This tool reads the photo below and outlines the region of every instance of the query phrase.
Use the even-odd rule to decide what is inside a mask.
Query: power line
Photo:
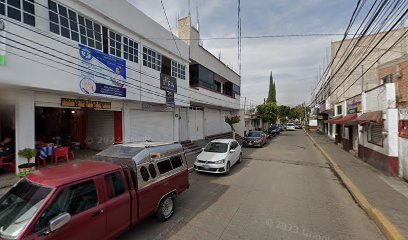
[[[161,0],[161,4],[163,9],[164,14],[166,18],[167,23],[171,34],[174,42],[179,54],[181,59],[183,59],[183,58],[178,46],[174,35],[169,21],[165,8],[163,1],[164,0]]]
[[[79,58],[72,56],[71,55],[61,51],[45,45],[24,37],[17,34],[15,34],[5,30],[7,33],[18,37],[30,42],[38,45],[45,48],[55,51],[59,53],[77,60],[81,60]],[[188,88],[185,88],[181,86],[178,86],[181,88],[194,93],[207,97],[221,101],[225,102],[225,99],[222,99],[212,96],[196,91],[194,91]],[[160,79],[154,76],[148,74],[144,72],[128,67],[126,68],[128,69],[146,76],[156,80],[160,80]],[[49,37],[50,36],[46,36],[31,29],[16,23],[12,22],[9,22],[32,31],[42,36],[50,38]],[[141,80],[134,79],[130,78],[131,79],[137,81],[135,82],[140,82],[143,84],[157,88],[156,86],[147,83],[141,82]],[[68,44],[61,41],[59,41],[59,42],[76,49],[80,49],[78,47],[71,45],[73,44]],[[16,41],[15,40],[5,37],[1,36],[2,37],[12,41]],[[44,54],[50,54],[48,53],[43,51]],[[233,102],[229,102],[227,103],[234,104]],[[68,60],[64,59],[62,60],[66,61]],[[93,65],[99,68],[101,68],[95,65]],[[27,46],[25,47],[31,47],[29,46],[25,45]],[[16,43],[20,43],[22,42],[18,42]],[[37,51],[41,51],[39,50],[37,49]],[[51,39],[56,40],[52,38],[51,38]]]

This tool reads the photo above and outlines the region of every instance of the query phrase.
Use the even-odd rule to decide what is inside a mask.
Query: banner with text
[[[80,49],[79,50],[81,62],[80,87],[81,92],[88,95],[105,95],[119,97],[126,97],[126,61],[117,57],[107,54],[95,49],[79,44]]]

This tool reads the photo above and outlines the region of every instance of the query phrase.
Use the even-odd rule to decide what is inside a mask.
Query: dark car
[[[250,131],[243,141],[243,146],[245,147],[254,146],[263,147],[267,142],[267,136],[261,131]]]
[[[281,132],[280,128],[276,125],[271,125],[271,126],[268,130],[269,134],[270,134],[274,137],[280,134]]]

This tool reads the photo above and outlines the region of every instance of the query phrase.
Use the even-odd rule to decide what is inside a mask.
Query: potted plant
[[[27,163],[19,165],[18,167],[19,169],[19,175],[20,177],[24,177],[29,174],[35,171],[35,163],[31,163],[31,159],[36,157],[37,155],[37,151],[34,149],[27,148],[20,150],[18,153],[19,156],[27,159]]]

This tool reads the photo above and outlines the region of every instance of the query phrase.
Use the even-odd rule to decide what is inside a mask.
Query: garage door
[[[222,123],[220,118],[221,118],[220,114],[220,110],[210,109],[206,109],[206,129],[207,131],[206,136],[216,135],[217,134],[222,133]]]
[[[103,150],[110,146],[114,144],[114,112],[108,111],[89,111],[88,114],[88,148],[96,150]]]
[[[130,116],[130,125],[130,142],[143,141],[149,140],[154,141],[174,141],[174,123],[173,112],[153,112],[137,110],[132,110]]]

